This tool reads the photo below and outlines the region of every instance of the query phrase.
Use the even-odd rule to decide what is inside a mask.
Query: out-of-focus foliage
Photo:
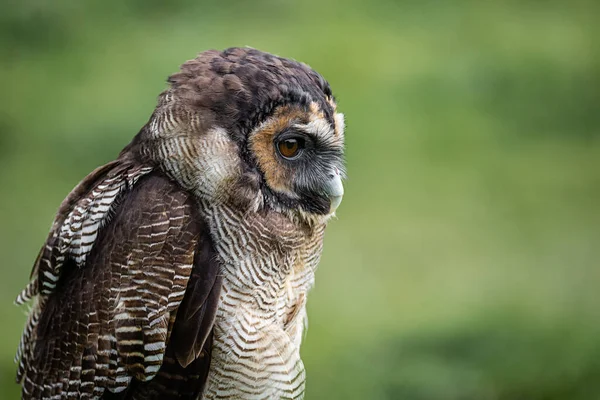
[[[393,0],[247,1],[4,0],[0,6],[0,246],[2,264],[0,290],[0,398],[18,398],[12,359],[24,320],[24,312],[10,303],[24,284],[60,201],[91,169],[112,159],[146,121],[166,78],[180,63],[205,49],[247,45],[308,62],[329,80],[347,117],[348,179],[345,199],[327,234],[325,250],[309,304],[310,326],[302,350],[308,373],[307,399],[510,400],[587,400],[600,398],[600,26],[600,3],[592,1],[397,1]]]

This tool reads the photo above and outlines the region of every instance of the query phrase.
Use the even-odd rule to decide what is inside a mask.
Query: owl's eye
[[[301,138],[288,138],[280,140],[277,144],[277,148],[281,156],[287,159],[293,159],[297,157],[305,147],[305,140]]]

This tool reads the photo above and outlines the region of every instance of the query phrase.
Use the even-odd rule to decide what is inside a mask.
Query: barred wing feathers
[[[93,171],[63,202],[48,238],[34,266],[31,282],[18,298],[18,303],[33,297],[34,302],[18,354],[19,367],[17,379],[23,383],[23,399],[136,398],[191,398],[199,393],[209,367],[211,331],[220,288],[220,280],[211,242],[191,196],[169,180],[150,168],[119,160]],[[174,349],[170,344],[171,333],[188,339],[189,334],[197,335],[198,339],[180,343]],[[191,290],[206,292],[189,294]],[[182,300],[189,296],[182,308]]]

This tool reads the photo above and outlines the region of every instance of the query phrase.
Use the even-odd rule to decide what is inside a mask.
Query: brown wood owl
[[[169,88],[159,96],[157,107],[149,121],[115,160],[91,172],[64,200],[34,265],[30,282],[17,299],[17,303],[34,302],[16,355],[23,399],[297,399],[304,397],[305,371],[299,352],[306,316],[306,299],[321,252],[325,227],[343,197],[344,123],[327,82],[307,65],[249,48],[233,48],[223,51],[207,51],[182,65],[181,70],[169,78]]]

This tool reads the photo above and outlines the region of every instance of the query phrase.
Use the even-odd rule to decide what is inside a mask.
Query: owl
[[[23,399],[299,399],[305,395],[305,370],[299,351],[307,318],[306,303],[322,250],[324,230],[343,197],[344,159],[344,121],[326,80],[305,64],[248,48],[231,48],[224,51],[207,51],[187,62],[168,79],[169,87],[158,97],[158,105],[149,120],[115,160],[95,170],[79,183],[61,204],[49,234],[36,259],[29,283],[15,302],[32,302],[16,358]]]

